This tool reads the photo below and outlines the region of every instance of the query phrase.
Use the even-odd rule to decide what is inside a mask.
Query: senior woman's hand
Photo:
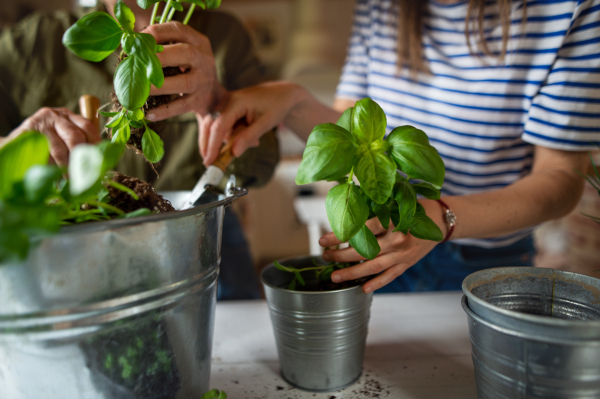
[[[21,125],[11,132],[5,140],[10,140],[29,130],[35,130],[40,132],[48,138],[50,146],[50,154],[53,161],[60,166],[67,165],[70,151],[79,144],[84,143],[95,143],[101,140],[99,130],[91,121],[64,108],[42,108],[25,120]]]
[[[176,94],[182,97],[167,104],[152,110],[146,116],[149,120],[157,121],[190,112],[196,113],[199,118],[209,113],[220,102],[226,91],[220,84],[217,77],[214,55],[208,38],[190,27],[179,22],[171,22],[164,24],[157,24],[149,26],[143,32],[153,35],[158,43],[164,45],[164,51],[157,55],[163,67],[178,67],[185,73],[165,78],[164,85],[159,89],[153,86],[150,95],[169,95]]]
[[[364,293],[370,293],[390,283],[430,252],[439,243],[432,241],[418,239],[409,234],[405,235],[400,232],[393,232],[394,226],[390,223],[389,229],[385,229],[376,217],[367,221],[367,226],[377,237],[381,252],[375,259],[366,261],[351,267],[335,271],[331,277],[332,281],[338,283],[376,274],[377,276],[364,284],[363,289]],[[365,260],[365,258],[358,254],[352,247],[336,250],[326,250],[323,255],[324,260],[338,262],[353,262]],[[446,233],[446,227],[443,221],[441,208],[435,201],[421,200],[420,202],[424,207],[428,216]],[[324,247],[332,247],[341,243],[333,233],[329,233],[320,238],[319,244]]]

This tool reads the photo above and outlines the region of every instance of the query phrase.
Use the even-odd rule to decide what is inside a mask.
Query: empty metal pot
[[[468,317],[477,392],[480,399],[510,399],[533,398],[558,399],[588,399],[600,397],[600,280],[578,274],[547,269],[526,267],[508,267],[479,271],[467,277],[463,283],[464,296],[461,304]]]
[[[264,269],[261,276],[269,308],[277,345],[283,378],[292,385],[304,390],[318,392],[327,392],[342,389],[354,383],[361,376],[372,298],[372,294],[364,294],[361,286],[331,291],[314,292],[294,291],[286,289],[293,276],[277,269],[271,264]],[[305,257],[281,261],[283,265],[299,268],[314,266],[312,259],[324,265],[322,258]],[[303,276],[308,286],[316,284],[315,272],[304,272]]]
[[[213,327],[224,208],[247,191],[235,189],[228,198],[185,211],[65,227],[58,235],[43,239],[24,262],[0,265],[0,398],[5,399],[82,399],[103,398],[112,399],[197,398],[209,389]]]

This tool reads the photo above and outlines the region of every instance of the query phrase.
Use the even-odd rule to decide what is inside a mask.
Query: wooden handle
[[[89,120],[97,126],[99,126],[99,120],[97,111],[100,105],[100,101],[97,97],[90,95],[84,95],[79,98],[79,103],[81,115],[85,118]]]
[[[234,126],[234,130],[229,140],[221,149],[219,154],[217,158],[213,163],[214,166],[216,166],[224,172],[234,159],[232,152],[232,148],[235,141],[235,137],[239,134],[240,131],[248,127],[244,120],[239,120]]]

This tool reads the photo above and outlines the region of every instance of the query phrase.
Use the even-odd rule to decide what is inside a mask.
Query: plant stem
[[[166,20],[170,9],[172,4],[172,0],[168,0],[163,11],[160,22],[158,23],[162,24],[165,23]]]
[[[135,201],[139,200],[139,196],[131,189],[128,187],[121,184],[110,179],[105,179],[106,183],[116,189],[120,191],[122,191],[129,194]]]
[[[189,22],[194,11],[196,6],[195,4],[191,4],[191,5],[185,18],[183,22],[184,25],[187,25]]]
[[[159,6],[160,2],[159,2],[154,5],[154,6],[151,18],[151,22],[150,25],[153,25],[155,22],[158,11]]]
[[[347,182],[349,183],[353,182],[353,173],[354,165],[351,170],[349,175],[348,180]]]
[[[170,22],[172,19],[176,10],[175,8],[172,8],[169,13],[169,14],[167,18],[167,22]]]
[[[119,215],[123,215],[126,213],[125,212],[118,208],[108,204],[100,202],[94,201],[87,201],[88,204],[99,208],[103,208],[107,210],[111,211]]]

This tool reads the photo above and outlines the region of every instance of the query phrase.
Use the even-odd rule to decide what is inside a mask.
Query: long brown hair
[[[423,18],[428,4],[427,0],[397,0],[398,6],[398,39],[397,43],[398,59],[398,68],[406,66],[413,72],[429,72],[428,66],[423,58],[422,36],[423,32]],[[488,56],[492,56],[485,35],[484,24],[486,5],[486,0],[469,0],[467,15],[465,21],[465,33],[470,52],[474,54],[472,45],[471,30],[473,26],[478,33],[477,44],[477,50]],[[498,15],[502,28],[502,46],[498,60],[502,62],[506,54],[508,45],[511,21],[512,0],[497,0],[498,8]],[[523,0],[523,16],[522,23],[524,24],[527,18],[526,13],[526,0]]]

